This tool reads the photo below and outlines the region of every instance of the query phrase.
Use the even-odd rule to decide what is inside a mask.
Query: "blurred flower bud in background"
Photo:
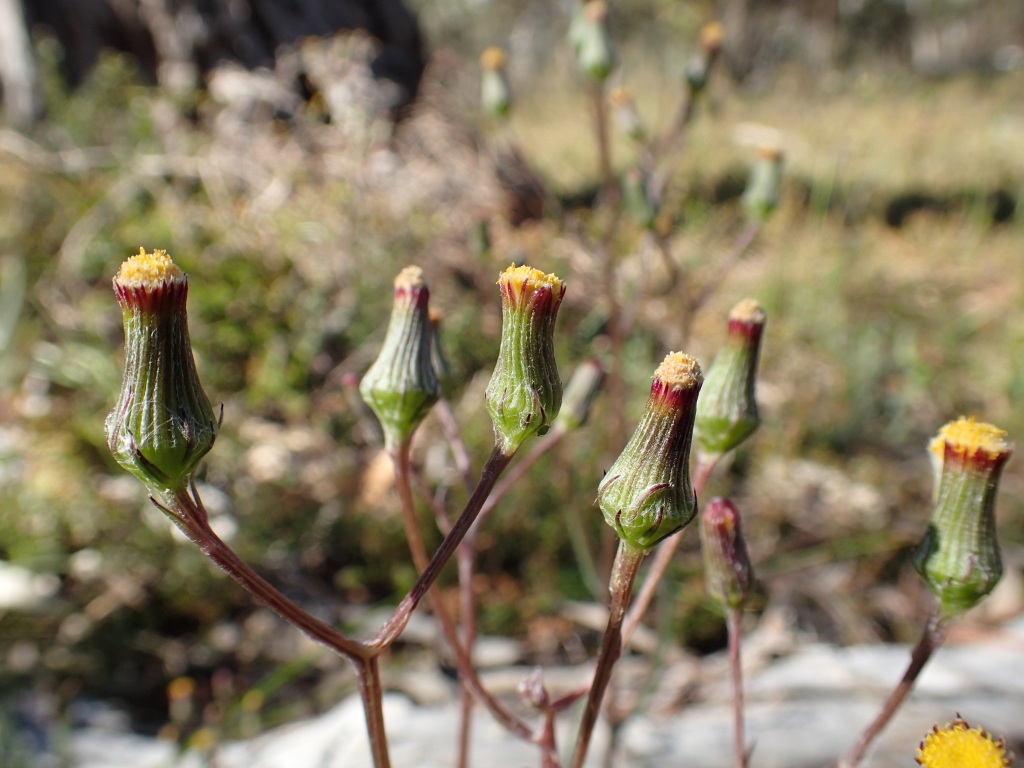
[[[735,448],[756,430],[760,422],[756,399],[756,382],[760,348],[766,317],[763,308],[754,299],[746,299],[737,304],[729,313],[727,339],[711,366],[697,407],[696,434],[698,443],[705,452],[712,455],[719,455]]]
[[[362,398],[378,417],[384,430],[386,444],[390,450],[408,440],[440,395],[440,385],[432,363],[433,345],[433,329],[428,312],[429,292],[420,267],[408,266],[394,280],[394,303],[381,351],[361,381],[359,389]]]
[[[700,532],[707,589],[710,595],[725,608],[739,608],[745,602],[753,583],[753,572],[742,533],[739,512],[730,500],[716,497],[706,504],[700,515]]]

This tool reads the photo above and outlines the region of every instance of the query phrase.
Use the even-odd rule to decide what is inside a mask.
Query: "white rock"
[[[28,569],[0,560],[0,610],[23,610],[38,606],[42,601],[56,593],[60,581],[53,574],[38,574]]]

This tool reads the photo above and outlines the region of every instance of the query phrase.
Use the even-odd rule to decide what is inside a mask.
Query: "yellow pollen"
[[[957,720],[941,729],[937,727],[929,733],[921,744],[916,757],[918,763],[925,768],[1004,768],[1010,764],[1010,760],[1006,753],[1002,740],[995,740],[981,728],[972,728],[962,720]]]
[[[602,0],[589,0],[584,7],[584,13],[587,20],[592,23],[597,24],[603,22],[607,15],[608,11],[607,3]]]
[[[777,163],[781,162],[784,156],[783,148],[777,144],[773,143],[765,143],[758,147],[756,152],[760,158]]]
[[[731,321],[735,321],[754,324],[764,324],[766,320],[766,313],[760,304],[754,299],[749,298],[741,301],[734,306],[730,312],[728,318]]]
[[[167,694],[168,698],[174,701],[178,701],[188,699],[194,694],[196,686],[193,679],[186,677],[179,677],[172,680],[167,687]]]
[[[700,365],[695,358],[684,353],[678,352],[669,353],[654,373],[654,377],[660,380],[668,387],[679,390],[699,387],[703,382],[703,377]]]
[[[483,51],[480,57],[480,64],[483,69],[490,71],[495,71],[503,69],[506,63],[506,54],[502,48],[495,46],[490,46]]]
[[[960,453],[974,453],[983,452],[989,460],[994,460],[1011,451],[1011,444],[1006,440],[1007,432],[987,423],[978,422],[972,417],[961,417],[941,428],[938,434],[929,445],[931,451],[942,459],[947,444],[954,450]]]
[[[617,86],[609,91],[608,96],[608,102],[614,107],[620,107],[625,106],[630,103],[631,97],[628,89],[623,86]]]
[[[517,266],[513,264],[499,276],[498,284],[507,283],[517,295],[525,290],[536,290],[543,287],[550,287],[553,293],[557,295],[561,291],[562,280],[552,273],[546,274],[539,270],[528,266]]]
[[[421,286],[425,283],[422,268],[412,265],[404,268],[399,272],[394,281],[394,288],[413,288]]]
[[[721,44],[724,34],[724,29],[721,23],[717,22],[710,22],[700,29],[700,43],[703,48],[708,51],[717,49]]]
[[[150,288],[168,282],[183,280],[185,276],[181,269],[174,263],[164,250],[156,250],[148,254],[143,247],[138,254],[132,256],[123,263],[115,280],[120,285],[131,288],[145,287]]]

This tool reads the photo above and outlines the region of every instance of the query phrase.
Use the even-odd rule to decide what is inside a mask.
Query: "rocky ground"
[[[839,648],[817,643],[785,649],[785,639],[762,627],[748,643],[747,720],[754,768],[822,768],[830,764],[874,715],[883,696],[903,672],[909,649],[899,645],[870,645]],[[931,662],[912,696],[865,763],[865,767],[911,766],[918,742],[933,725],[948,722],[958,714],[1004,738],[1019,755],[1024,748],[1024,618],[1018,618],[982,635],[962,627]],[[91,727],[74,734],[72,744],[76,768],[199,768],[210,764],[222,768],[370,768],[359,700],[350,697],[319,717],[273,730],[251,740],[221,746],[213,757],[196,753],[177,755],[171,743]],[[634,768],[660,768],[676,765],[692,768],[724,768],[731,765],[731,714],[723,678],[724,658],[715,655],[701,660],[677,658],[656,676],[660,683],[647,692],[645,713],[627,718],[616,734],[611,765]],[[439,768],[452,765],[458,706],[454,700],[428,706],[416,705],[405,695],[391,694],[385,702],[394,764],[397,768]],[[472,765],[490,768],[523,768],[537,764],[536,750],[506,733],[482,712],[477,719]],[[508,694],[530,670],[512,666],[491,671],[485,678],[491,689]],[[602,765],[611,740],[610,728],[598,733],[589,767]],[[586,669],[554,669],[546,676],[553,687],[585,675]],[[688,691],[689,705],[669,704],[669,689]],[[625,664],[619,678],[645,677],[648,670]],[[620,679],[620,699],[628,695],[629,679]],[[559,743],[572,743],[568,728]]]

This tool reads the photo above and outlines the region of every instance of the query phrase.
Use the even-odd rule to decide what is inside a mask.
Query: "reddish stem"
[[[862,733],[856,742],[836,764],[836,768],[855,768],[860,762],[871,745],[884,729],[910,693],[916,681],[927,662],[944,641],[948,627],[946,620],[934,611],[926,623],[920,639],[912,650],[910,662],[902,678],[886,700],[877,716]]]
[[[745,747],[743,679],[741,661],[742,617],[741,609],[736,608],[729,608],[727,612],[728,646],[728,655],[730,668],[732,688],[734,731],[734,756],[736,768],[746,768],[747,758]]]
[[[646,552],[620,540],[609,583],[611,598],[608,622],[595,666],[593,681],[582,720],[579,729],[574,753],[570,764],[571,768],[582,768],[600,711],[602,701],[610,679],[613,667],[622,652],[621,632],[623,619],[632,593],[632,588],[637,572]]]
[[[377,657],[382,653],[344,635],[299,607],[260,576],[217,536],[209,525],[208,515],[194,487],[190,494],[182,488],[164,507],[154,500],[175,519],[179,527],[200,549],[210,559],[256,598],[313,640],[350,659],[354,664],[358,680],[370,746],[375,768],[391,768],[383,715],[381,687]]]
[[[512,454],[506,455],[496,446],[483,468],[480,481],[470,498],[463,512],[441,544],[413,587],[392,614],[381,629],[367,645],[371,648],[382,649],[389,647],[405,628],[414,610],[433,584],[473,524],[483,504],[501,473],[511,460]]]
[[[512,733],[526,741],[537,742],[537,736],[531,727],[513,715],[495,698],[485,690],[473,665],[469,642],[475,639],[475,626],[473,636],[464,635],[461,641],[454,620],[441,600],[434,600],[432,605],[441,630],[454,656],[462,690],[471,692],[472,696],[483,703],[499,723]],[[400,448],[393,458],[396,464],[396,482],[403,510],[403,521],[415,530],[407,531],[414,562],[422,577],[429,566],[423,542],[416,525],[410,482],[411,467],[408,455],[407,445],[404,451]],[[469,724],[463,724],[460,728],[460,766],[468,760]],[[463,553],[467,551],[472,552],[470,539],[474,536],[475,527],[470,527],[470,531],[463,540],[458,549],[461,573]],[[464,696],[462,701],[463,713],[468,717],[471,713]]]

